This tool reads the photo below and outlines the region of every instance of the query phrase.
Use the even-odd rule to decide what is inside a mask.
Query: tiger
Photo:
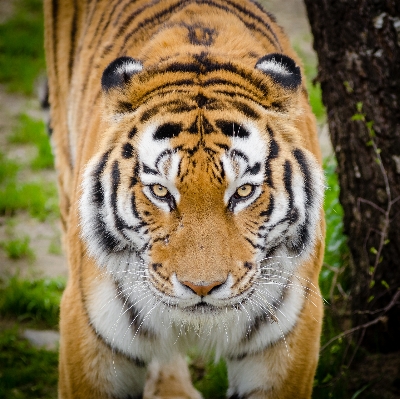
[[[253,0],[45,0],[45,45],[51,109],[52,142],[59,185],[61,223],[70,273],[60,306],[59,399],[159,399],[202,398],[191,382],[186,354],[196,353],[208,361],[225,360],[228,378],[227,399],[310,398],[318,359],[323,307],[318,281],[323,256],[325,227],[322,207],[324,184],[315,120],[309,104],[302,64],[274,16]]]

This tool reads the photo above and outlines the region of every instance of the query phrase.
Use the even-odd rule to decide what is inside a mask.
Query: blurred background
[[[46,76],[43,45],[42,0],[0,0],[0,398],[57,398],[57,359],[59,302],[68,273],[60,236],[56,175],[53,165],[53,158],[47,132],[46,87]],[[335,172],[335,165],[327,132],[324,107],[321,102],[320,89],[311,83],[317,72],[316,56],[312,48],[312,39],[302,0],[266,0],[261,2],[274,15],[290,36],[292,44],[302,58],[308,80],[310,100],[317,118],[328,188],[326,193],[325,206],[327,214],[328,230],[325,260],[321,278],[321,285],[326,303],[337,303],[346,298],[346,279],[347,251],[342,230],[342,211],[338,202],[338,188]],[[343,371],[341,355],[347,348],[342,339],[337,339],[323,352],[315,383],[315,398],[335,397],[340,398],[353,397],[345,394],[346,386],[340,382]],[[196,387],[201,390],[205,398],[224,398],[227,385],[225,364],[206,363],[192,355],[189,359]],[[323,342],[329,342],[341,329],[330,315],[331,307],[327,305]]]

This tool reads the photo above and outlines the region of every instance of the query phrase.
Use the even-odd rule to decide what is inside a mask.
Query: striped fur
[[[309,106],[300,62],[274,18],[256,3],[242,0],[65,1],[45,0],[46,43],[53,135],[59,179],[60,206],[71,275],[61,305],[60,398],[201,398],[191,385],[183,356],[194,347],[206,356],[224,357],[228,363],[229,398],[310,398],[318,354],[322,314],[318,278],[323,252],[324,225],[322,210],[323,179],[314,119]]]

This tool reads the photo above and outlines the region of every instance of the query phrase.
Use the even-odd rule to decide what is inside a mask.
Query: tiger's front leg
[[[143,395],[143,399],[202,399],[201,394],[193,387],[187,363],[183,357],[179,356],[175,356],[168,364],[163,364],[157,361],[154,361],[149,365],[146,382]]]
[[[313,380],[318,361],[319,349],[319,338],[321,330],[322,304],[314,301],[315,306],[308,302],[304,308],[296,326],[286,337],[260,353],[246,356],[241,359],[227,359],[227,363],[229,382],[228,399],[311,399]]]
[[[61,335],[59,359],[59,370],[60,374],[58,392],[58,399],[141,399],[146,375],[146,364],[137,359],[127,357],[110,347],[97,333],[96,329],[88,321],[88,314],[81,297],[77,292],[78,284],[71,279],[63,295],[61,306],[61,312],[60,331]]]

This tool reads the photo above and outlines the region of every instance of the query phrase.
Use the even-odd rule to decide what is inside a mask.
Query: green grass
[[[317,66],[316,62],[307,55],[300,47],[295,45],[294,47],[297,53],[303,61],[304,68],[304,72],[306,76],[307,82],[307,89],[312,110],[318,121],[322,121],[326,116],[326,111],[324,106],[322,102],[322,94],[320,85],[318,82],[314,83],[314,79],[316,78],[317,74]]]
[[[17,211],[26,210],[33,217],[43,221],[50,217],[54,217],[58,215],[58,209],[57,190],[54,184],[50,184],[43,181],[38,182],[18,183],[14,181],[0,187],[0,215],[12,216],[16,214]]]
[[[14,180],[19,169],[19,165],[15,162],[6,158],[6,157],[1,151],[0,154],[0,185],[8,181],[10,181]]]
[[[59,311],[59,305],[62,293],[65,286],[65,278],[51,279],[42,279],[31,281],[18,278],[18,276],[14,276],[5,282],[3,280],[0,290],[0,315],[3,317],[15,317],[20,321],[31,321],[47,328],[56,328],[58,325]]]
[[[27,341],[20,338],[18,333],[18,329],[15,327],[11,329],[0,330],[0,398],[9,399],[26,399],[30,398],[53,399],[57,397],[57,388],[58,372],[57,368],[58,358],[58,353],[32,347]]]
[[[34,83],[39,74],[45,71],[44,51],[43,40],[43,24],[42,0],[19,0],[15,2],[15,11],[11,17],[2,24],[0,24],[0,83],[3,83],[9,91],[18,92],[29,95],[33,93],[34,89]]]
[[[324,263],[325,267],[323,267],[320,276],[320,286],[324,298],[329,299],[329,293],[334,273],[333,269],[337,270],[343,266],[346,266],[348,262],[349,251],[346,243],[348,238],[343,234],[343,210],[339,201],[339,194],[340,190],[336,172],[336,162],[333,156],[324,160],[324,168],[327,188],[325,192],[324,205],[326,224],[326,235],[325,246]]]
[[[11,145],[31,145],[35,146],[37,150],[37,154],[33,159],[29,161],[29,165],[23,165],[9,159],[2,153],[0,153],[0,215],[13,216],[19,211],[27,211],[33,217],[42,221],[46,220],[49,216],[57,217],[59,213],[58,206],[57,190],[54,182],[48,183],[43,180],[29,181],[22,181],[19,177],[19,172],[23,172],[30,169],[45,169],[53,168],[53,158],[50,147],[49,140],[45,131],[45,126],[43,122],[31,118],[24,114],[20,114],[17,125],[15,129],[9,137],[9,141]]]
[[[30,239],[27,235],[22,238],[16,238],[2,242],[0,244],[3,248],[9,258],[14,260],[19,259],[26,258],[29,260],[33,260],[35,257],[33,249],[30,246]]]
[[[226,392],[228,388],[228,382],[226,365],[224,361],[220,360],[218,363],[208,362],[205,366],[201,376],[193,379],[195,388],[201,392],[204,399],[224,399],[226,396]]]
[[[57,255],[61,255],[62,253],[62,247],[61,240],[59,235],[57,235],[52,238],[48,248],[48,253],[50,254]]]
[[[17,125],[12,134],[8,138],[9,142],[13,144],[30,144],[35,146],[37,151],[37,155],[31,162],[31,166],[34,170],[43,169],[51,169],[54,165],[54,160],[50,143],[45,124],[42,120],[37,120],[32,118],[26,114],[19,114]]]
[[[340,283],[344,290],[348,289],[349,260],[349,250],[346,243],[348,238],[343,234],[343,210],[339,202],[339,196],[340,190],[336,173],[336,160],[332,157],[324,160],[324,168],[327,188],[325,192],[324,207],[326,222],[326,233],[324,263],[319,280],[322,294],[325,299],[335,302],[326,304],[321,341],[322,347],[332,338],[341,333],[342,329],[339,323],[338,315],[333,312],[332,306],[343,308],[344,304],[342,295],[335,289],[331,289],[333,281],[337,273],[337,283]],[[313,399],[338,398],[346,398],[348,394],[347,379],[349,371],[345,364],[345,359],[349,351],[354,350],[354,344],[342,339],[337,339],[321,353],[314,383]]]

